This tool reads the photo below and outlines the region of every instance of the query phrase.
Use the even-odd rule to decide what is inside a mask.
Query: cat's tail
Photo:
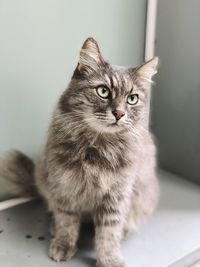
[[[6,153],[0,157],[0,179],[2,179],[9,191],[9,193],[13,194],[17,196],[38,196],[37,191],[35,186],[34,177],[34,172],[35,166],[33,161],[27,156],[21,152],[16,150],[12,150],[12,151]]]

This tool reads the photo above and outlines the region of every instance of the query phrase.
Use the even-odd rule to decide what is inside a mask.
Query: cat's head
[[[80,52],[80,56],[78,64],[75,70],[70,84],[67,90],[62,96],[60,100],[60,109],[64,112],[70,113],[75,120],[80,120],[80,123],[84,123],[100,132],[114,132],[118,131],[135,126],[146,119],[147,113],[148,98],[152,76],[155,74],[158,62],[158,58],[154,58],[140,66],[135,68],[114,66],[105,61],[102,56],[97,42],[92,38],[88,38],[84,43]]]

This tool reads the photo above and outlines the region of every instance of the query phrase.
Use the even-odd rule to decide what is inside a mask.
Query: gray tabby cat
[[[83,220],[93,220],[95,227],[95,241],[97,256],[97,267],[125,267],[120,250],[120,242],[131,230],[135,230],[154,210],[158,201],[159,189],[155,171],[156,160],[155,155],[156,150],[151,136],[146,126],[148,98],[152,76],[156,73],[158,59],[154,58],[137,68],[128,68],[111,65],[103,59],[96,41],[92,38],[88,38],[81,49],[79,62],[75,70],[69,86],[60,98],[55,110],[49,130],[47,142],[43,156],[39,162],[34,166],[33,162],[21,152],[14,151],[5,159],[1,173],[15,184],[20,194],[34,194],[35,190],[45,199],[54,219],[51,229],[53,236],[49,250],[49,256],[56,261],[69,260],[76,252],[80,225]]]

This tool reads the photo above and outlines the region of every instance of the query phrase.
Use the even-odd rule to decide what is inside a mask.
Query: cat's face
[[[75,71],[71,82],[67,92],[67,96],[62,96],[69,99],[64,101],[65,109],[67,104],[69,111],[75,114],[74,119],[78,119],[84,121],[90,127],[100,132],[114,132],[134,128],[138,122],[145,119],[146,114],[147,96],[150,85],[151,77],[156,73],[157,57],[137,68],[129,68],[110,65],[102,57],[98,46],[95,40],[89,37],[85,42],[81,50],[79,63]]]

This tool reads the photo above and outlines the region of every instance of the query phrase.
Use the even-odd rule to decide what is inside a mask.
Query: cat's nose
[[[115,117],[117,121],[121,119],[125,114],[125,112],[121,110],[114,110],[116,111],[112,111],[112,112]]]

